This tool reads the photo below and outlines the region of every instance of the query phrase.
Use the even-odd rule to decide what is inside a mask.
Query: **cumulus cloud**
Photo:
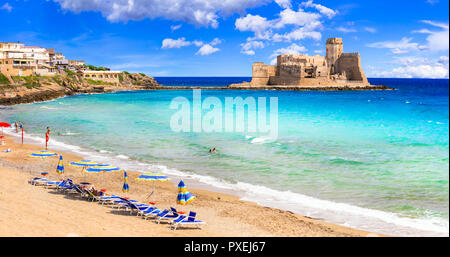
[[[241,53],[248,55],[254,55],[255,53],[253,49],[260,48],[264,48],[264,43],[260,41],[247,41],[246,43],[242,43],[241,46]]]
[[[258,38],[266,38],[269,33],[267,30],[272,27],[271,22],[267,20],[268,19],[259,15],[254,15],[248,14],[244,17],[236,19],[235,24],[235,28],[240,31],[250,31],[255,33],[255,37]]]
[[[275,0],[275,1],[280,7],[285,8],[291,8],[291,0]]]
[[[366,46],[376,48],[384,48],[391,49],[391,53],[398,54],[407,53],[410,51],[424,50],[428,48],[427,47],[414,42],[411,42],[412,38],[408,38],[404,37],[401,40],[397,41],[386,41],[371,43],[366,45]]]
[[[429,34],[429,35],[426,40],[427,40],[427,48],[431,50],[432,51],[448,51],[449,49],[449,27],[448,23],[443,23],[426,20],[422,20],[421,22],[432,26],[435,27],[439,28],[441,30],[436,31],[432,31],[428,29],[422,29],[413,31],[413,33],[416,33]]]
[[[183,37],[182,38],[174,39],[167,38],[162,41],[162,49],[179,48],[187,46],[193,45],[201,48],[197,51],[196,55],[207,55],[211,54],[220,50],[219,48],[212,47],[222,43],[222,40],[218,38],[214,38],[211,42],[207,43],[198,40],[188,41]]]
[[[59,4],[62,9],[72,11],[76,13],[87,11],[93,11],[100,12],[108,20],[112,22],[126,22],[130,20],[141,20],[147,18],[153,19],[156,18],[163,18],[169,20],[182,21],[200,26],[217,28],[219,23],[219,18],[236,13],[243,13],[246,9],[266,4],[270,0],[194,0],[166,0],[164,1],[156,0],[60,0],[52,0]]]
[[[300,6],[301,7],[306,7],[313,8],[317,9],[320,13],[330,18],[334,17],[337,13],[338,12],[322,5],[313,3],[313,0],[309,0],[309,1],[301,3]]]
[[[409,57],[399,57],[395,58],[391,63],[397,66],[391,70],[387,71],[381,71],[375,73],[379,77],[407,78],[449,78],[449,60],[448,56],[442,56],[435,60],[427,58],[421,57],[407,56]]]
[[[274,58],[271,61],[271,65],[275,65],[277,62],[277,58],[275,58],[279,55],[286,54],[297,54],[304,53],[308,51],[304,46],[298,45],[294,43],[291,44],[291,45],[285,48],[281,48],[274,51],[270,57],[270,58]]]
[[[162,47],[160,48],[180,48],[182,47],[191,45],[192,43],[188,41],[183,37],[182,38],[174,39],[167,38],[162,41]]]
[[[235,29],[244,32],[253,32],[254,36],[247,39],[246,43],[241,44],[241,53],[249,55],[255,55],[254,49],[261,48],[259,43],[253,44],[250,41],[255,41],[288,42],[310,38],[317,41],[321,39],[322,35],[320,31],[323,27],[321,18],[325,17],[332,18],[338,12],[319,4],[315,4],[311,0],[300,4],[297,10],[292,9],[291,1],[276,1],[279,6],[283,8],[279,13],[277,18],[272,19],[268,19],[259,15],[248,14],[235,20]],[[306,8],[315,9],[312,11],[306,11],[301,8]]]
[[[219,48],[216,48],[212,46],[209,44],[205,44],[197,51],[196,55],[209,55],[216,52],[220,50]]]

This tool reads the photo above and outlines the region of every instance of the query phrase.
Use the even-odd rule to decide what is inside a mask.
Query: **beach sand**
[[[196,211],[198,219],[208,223],[200,229],[190,228],[171,230],[167,223],[156,224],[152,219],[145,220],[122,210],[111,209],[111,207],[60,193],[53,189],[48,189],[41,186],[32,186],[27,181],[33,177],[40,176],[40,172],[47,171],[50,179],[59,179],[56,169],[59,157],[39,158],[27,157],[33,152],[44,150],[40,146],[15,143],[13,137],[7,136],[7,144],[0,147],[0,198],[0,236],[5,237],[141,237],[285,237],[348,237],[383,236],[378,234],[357,230],[301,216],[290,212],[262,206],[255,203],[243,201],[235,196],[187,187],[198,198],[188,205],[182,206],[176,205],[177,188],[173,182],[156,182],[157,207],[162,208],[174,207],[184,212]],[[70,162],[83,159],[75,155],[59,152],[64,156],[65,176],[72,179],[77,183],[85,180],[94,184],[96,189],[106,189],[107,193],[124,196],[121,190],[123,183],[123,172],[118,172],[98,175],[81,173],[81,168],[69,166]],[[152,189],[152,184],[134,180],[141,173],[128,171],[130,191],[126,196],[145,203],[150,200],[145,200]],[[2,152],[8,148],[12,151],[8,153]]]

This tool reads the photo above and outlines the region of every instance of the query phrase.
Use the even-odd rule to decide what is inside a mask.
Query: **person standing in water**
[[[216,153],[216,148],[213,148],[212,152],[215,153]]]

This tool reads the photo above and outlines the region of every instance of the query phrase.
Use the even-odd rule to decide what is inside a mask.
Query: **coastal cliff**
[[[71,73],[71,74],[51,76],[13,76],[9,77],[3,76],[3,79],[0,79],[0,105],[11,105],[23,103],[27,103],[45,101],[69,95],[73,95],[81,93],[105,93],[129,90],[143,90],[161,87],[154,78],[141,73],[137,73],[131,74],[127,72],[123,72],[120,76],[119,83],[115,84],[98,80],[86,79]]]

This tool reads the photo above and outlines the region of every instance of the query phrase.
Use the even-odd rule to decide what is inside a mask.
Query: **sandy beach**
[[[64,237],[68,236],[91,237],[193,237],[256,237],[349,237],[380,236],[377,234],[361,231],[312,219],[286,211],[266,207],[253,203],[240,200],[234,196],[187,187],[198,198],[187,206],[180,206],[175,203],[178,190],[173,181],[156,183],[157,206],[161,208],[175,207],[183,211],[197,211],[197,218],[208,223],[200,229],[183,229],[171,230],[168,224],[157,224],[153,221],[134,216],[123,210],[116,210],[111,207],[64,194],[52,189],[30,185],[27,181],[33,177],[40,176],[40,172],[47,171],[50,179],[59,179],[56,169],[59,157],[39,158],[27,157],[33,152],[44,150],[39,146],[17,143],[11,136],[6,136],[6,145],[0,147],[0,224],[0,237]],[[96,189],[106,189],[109,194],[125,195],[121,192],[123,181],[123,172],[95,175],[81,173],[81,168],[69,166],[70,162],[80,160],[79,156],[58,152],[64,156],[65,176],[77,182],[87,181],[94,184]],[[126,196],[145,203],[148,193],[152,191],[151,184],[134,180],[141,173],[128,171],[130,191]],[[2,152],[8,148],[12,151],[8,153]]]

